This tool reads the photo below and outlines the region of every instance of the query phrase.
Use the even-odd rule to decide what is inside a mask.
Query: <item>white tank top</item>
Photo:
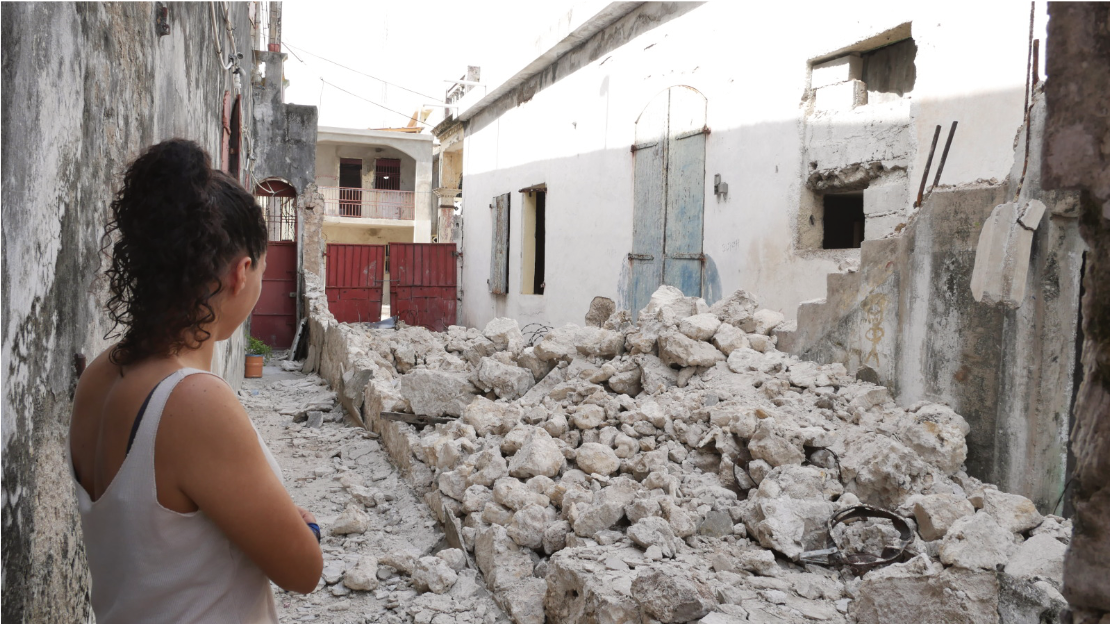
[[[128,455],[103,495],[94,502],[78,481],[76,489],[91,580],[92,607],[98,624],[141,622],[158,623],[274,623],[278,621],[269,579],[202,511],[183,514],[167,509],[158,503],[154,467],[155,440],[163,409],[174,387],[187,376],[207,371],[183,368],[159,383],[151,395]],[[259,435],[259,442],[272,469],[281,478],[280,468]],[[71,474],[77,479],[70,460]]]

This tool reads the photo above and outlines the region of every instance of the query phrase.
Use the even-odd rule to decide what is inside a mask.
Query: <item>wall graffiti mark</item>
[[[882,324],[884,320],[888,299],[885,294],[873,293],[865,298],[861,304],[861,309],[865,320],[869,325],[864,334],[865,339],[871,343],[870,351],[862,357],[861,364],[866,364],[873,360],[876,370],[880,365],[880,359],[878,351],[878,346],[885,334]]]

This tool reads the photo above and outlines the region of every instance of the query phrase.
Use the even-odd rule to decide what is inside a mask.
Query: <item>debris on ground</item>
[[[637,318],[595,300],[586,325],[552,328],[531,345],[513,319],[494,319],[483,330],[453,326],[441,334],[417,327],[386,330],[334,323],[321,290],[309,279],[311,344],[305,370],[360,383],[344,391],[370,430],[381,433],[383,446],[480,573],[497,602],[517,624],[596,622],[1022,622],[1055,621],[1065,604],[1059,592],[1070,521],[1039,514],[1030,501],[965,474],[967,421],[944,404],[926,402],[900,408],[886,388],[854,378],[841,364],[820,365],[776,351],[773,331],[784,319],[741,290],[712,306],[664,285]],[[424,556],[411,565],[413,586],[432,595],[449,586],[457,568]],[[382,411],[445,419],[437,423],[381,418]],[[824,550],[832,559],[814,563],[811,554]]]
[[[459,563],[464,553],[448,548],[432,514],[388,459],[376,436],[346,418],[335,394],[319,376],[303,374],[285,362],[267,369],[264,378],[245,380],[239,394],[257,428],[282,467],[285,484],[296,503],[314,512],[323,530],[324,570],[317,589],[306,597],[274,587],[280,621],[349,624],[455,623],[500,624],[510,621],[486,590],[480,573]],[[436,565],[424,576],[418,563],[429,559],[446,562],[447,569]],[[319,425],[302,416],[314,412],[323,415]]]

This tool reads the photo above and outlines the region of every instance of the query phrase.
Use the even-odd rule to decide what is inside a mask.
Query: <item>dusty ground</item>
[[[343,584],[344,571],[368,555],[380,559],[406,552],[417,558],[447,548],[442,533],[425,505],[397,473],[372,434],[343,420],[340,407],[324,407],[324,422],[314,429],[308,422],[294,423],[294,414],[306,405],[334,405],[334,395],[318,377],[267,366],[262,379],[246,379],[239,394],[255,425],[282,467],[286,485],[296,503],[314,512],[323,530],[324,578],[313,593],[304,596],[274,588],[281,622],[319,621],[341,623],[428,623],[459,622],[488,623],[508,621],[484,588],[475,570],[462,569],[452,590],[441,595],[431,593],[417,594],[408,575],[382,564],[378,569],[379,587],[372,591],[352,591]],[[331,535],[329,529],[351,503],[364,510],[369,518],[369,527],[363,534]],[[376,503],[369,507],[354,500],[339,479],[346,477],[345,482],[358,481],[372,492]]]

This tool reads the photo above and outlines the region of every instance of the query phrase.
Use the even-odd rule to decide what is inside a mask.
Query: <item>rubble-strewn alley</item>
[[[902,410],[884,387],[856,380],[841,366],[804,362],[775,350],[771,331],[784,319],[740,291],[711,307],[668,286],[659,289],[634,325],[626,312],[587,315],[588,325],[557,328],[529,343],[513,319],[494,319],[483,331],[459,327],[437,334],[418,327],[390,330],[335,323],[314,275],[308,279],[310,345],[305,367],[336,383],[340,399],[380,437],[386,451],[453,538],[467,550],[497,602],[517,624],[551,622],[1024,622],[1057,621],[1065,605],[1059,591],[1070,522],[1040,514],[1027,498],[1001,492],[965,474],[967,423],[944,404],[924,403]],[[349,496],[362,501],[367,470],[356,464],[344,476],[332,475],[348,492],[328,498],[336,513]],[[344,526],[367,513],[355,501],[334,522]],[[832,515],[854,508],[860,515],[827,531]],[[347,462],[351,451],[339,443],[324,449]],[[894,519],[872,517],[874,507],[895,511]],[[448,591],[446,585],[424,585],[431,594]]]
[[[346,421],[333,393],[318,376],[290,372],[245,381],[239,393],[259,431],[282,466],[286,485],[297,504],[313,511],[326,529],[322,544],[326,564],[318,589],[306,597],[275,588],[281,621],[316,621],[348,624],[417,622],[441,624],[451,622],[482,624],[507,621],[483,587],[476,570],[467,569],[462,551],[447,548],[430,512],[390,464],[374,435]],[[429,586],[437,591],[418,593]]]

